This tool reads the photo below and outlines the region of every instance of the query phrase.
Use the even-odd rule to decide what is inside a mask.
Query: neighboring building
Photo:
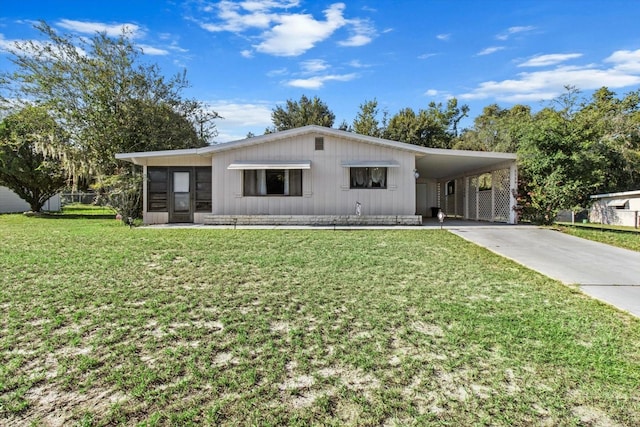
[[[317,224],[420,224],[423,216],[432,216],[432,207],[440,207],[446,215],[469,219],[515,223],[515,192],[517,184],[516,154],[436,149],[381,139],[319,126],[306,126],[301,128],[195,149],[116,154],[116,158],[143,166],[145,176],[143,218],[145,224],[184,222],[215,224],[281,224],[294,223]]]
[[[640,190],[633,191],[592,195],[591,198],[593,202],[589,215],[590,222],[614,225],[619,225],[635,227],[640,227]]]
[[[0,213],[17,213],[31,210],[30,205],[9,188],[0,186]],[[45,211],[57,211],[61,210],[60,194],[57,194],[45,202],[42,208]]]

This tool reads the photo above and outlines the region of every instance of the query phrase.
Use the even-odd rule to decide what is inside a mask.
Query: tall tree
[[[380,123],[378,119],[379,112],[377,99],[366,101],[360,105],[359,110],[356,117],[353,121],[352,128],[355,133],[375,137],[382,137],[384,133],[384,128]]]
[[[57,159],[43,155],[36,147],[63,140],[67,137],[62,130],[48,114],[44,109],[36,107],[27,107],[21,111],[5,118],[0,124],[0,184],[9,188],[29,204],[32,211],[39,212],[46,201],[61,190],[66,184],[66,175]]]
[[[266,133],[291,129],[308,125],[317,125],[327,127],[332,127],[335,120],[335,116],[328,106],[316,96],[310,99],[303,94],[299,101],[288,99],[285,106],[278,106],[273,109],[271,116],[274,127],[266,130]]]
[[[465,130],[454,145],[454,148],[463,149],[472,149],[482,151],[516,152],[522,137],[522,133],[526,126],[532,120],[530,107],[523,105],[516,105],[510,109],[506,109],[502,108],[495,103],[484,108],[482,114],[476,117],[472,128]]]
[[[615,93],[604,87],[594,92],[589,102],[583,103],[580,110],[575,113],[574,118],[575,125],[586,138],[594,141],[590,148],[594,154],[600,156],[603,160],[602,172],[604,176],[602,184],[596,189],[599,193],[634,190],[640,187],[640,91],[634,91],[629,93],[621,99],[617,98]]]
[[[451,98],[445,107],[440,103],[431,102],[427,109],[420,109],[417,114],[412,108],[401,109],[396,115],[391,117],[384,133],[385,138],[428,147],[441,148],[451,148],[458,134],[458,126],[461,120],[468,115],[469,108],[466,104],[459,108],[456,98]]]
[[[132,43],[126,31],[114,39],[101,32],[90,38],[58,33],[43,21],[35,26],[48,41],[44,42],[29,41],[17,44],[11,51],[15,70],[2,73],[0,80],[4,107],[14,105],[17,100],[24,103],[36,103],[44,107],[69,135],[68,139],[49,144],[46,151],[63,159],[63,166],[74,176],[104,176],[116,172],[120,165],[114,158],[114,153],[157,149],[201,147],[216,129],[204,126],[218,116],[204,114],[205,107],[199,102],[181,97],[181,91],[189,85],[184,72],[166,80],[157,66],[140,63],[142,53]],[[198,122],[198,129],[194,129],[194,122]]]

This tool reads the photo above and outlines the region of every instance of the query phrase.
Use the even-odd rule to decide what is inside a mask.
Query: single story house
[[[517,175],[516,156],[510,153],[480,152],[428,148],[314,125],[201,148],[117,154],[115,158],[142,165],[145,178],[143,188],[143,219],[146,224],[180,223],[231,224],[422,224],[422,217],[434,217],[439,207],[448,217],[515,223]]]
[[[0,185],[0,213],[16,213],[29,211],[31,210],[30,205],[9,188]],[[57,194],[46,201],[42,208],[45,211],[61,211],[61,203],[60,194]]]
[[[620,225],[640,228],[640,190],[632,191],[603,194],[593,195],[590,197],[593,201],[589,214],[589,219],[591,222],[614,225]]]

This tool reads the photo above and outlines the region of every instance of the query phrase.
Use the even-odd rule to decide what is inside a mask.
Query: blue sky
[[[529,104],[536,111],[562,92],[565,85],[577,86],[585,95],[605,85],[621,96],[640,87],[640,0],[597,0],[456,0],[374,0],[316,1],[306,0],[186,1],[152,0],[66,1],[2,0],[0,19],[0,68],[9,69],[6,50],[14,41],[38,38],[38,33],[31,28],[35,20],[43,19],[59,31],[85,35],[100,31],[118,33],[124,24],[131,30],[134,42],[145,52],[144,61],[158,63],[167,77],[185,69],[192,86],[183,95],[204,101],[226,119],[218,121],[219,142],[244,138],[249,131],[261,135],[270,124],[271,109],[289,99],[318,96],[336,113],[336,126],[344,120],[351,124],[362,102],[376,98],[380,107],[393,115],[402,108],[425,109],[431,101],[446,103],[451,96],[470,106],[470,118],[463,125],[469,126],[484,107],[495,102],[506,109],[516,103]]]

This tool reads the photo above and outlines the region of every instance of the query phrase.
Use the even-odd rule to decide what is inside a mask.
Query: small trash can
[[[440,209],[439,207],[431,207],[431,217],[436,218],[437,218],[438,213]]]

